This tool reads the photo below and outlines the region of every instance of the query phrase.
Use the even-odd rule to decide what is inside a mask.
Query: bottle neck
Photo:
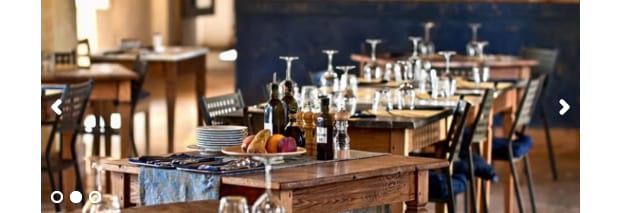
[[[272,84],[271,89],[271,98],[274,99],[279,99],[279,89],[277,85],[278,84]]]
[[[336,122],[335,126],[338,131],[344,131],[346,132],[348,125],[348,121],[344,120],[345,121],[336,121]]]

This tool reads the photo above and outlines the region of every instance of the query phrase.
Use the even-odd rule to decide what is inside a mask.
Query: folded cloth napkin
[[[169,203],[194,201],[197,200],[208,200],[206,199],[217,200],[219,197],[219,192],[221,176],[220,175],[196,173],[148,167],[140,167],[140,171],[138,178],[141,202],[141,205],[155,205]]]
[[[495,82],[480,82],[477,88],[475,82],[469,81],[465,79],[461,78],[457,78],[457,88],[470,89],[478,88],[483,89],[490,89],[494,88]],[[512,83],[508,82],[501,82],[497,84],[497,89],[503,89],[512,86]]]

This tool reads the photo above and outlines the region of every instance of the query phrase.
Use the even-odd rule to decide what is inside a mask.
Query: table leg
[[[414,199],[406,202],[407,207],[406,211],[407,213],[420,212],[427,212],[426,206],[428,201],[428,170],[421,170],[415,172],[410,183],[413,183],[414,191]]]
[[[69,199],[69,196],[71,192],[76,190],[76,171],[71,167],[70,169],[66,169],[58,173],[62,175],[62,179],[59,175],[59,181],[61,184],[58,190],[62,192],[64,196],[64,200],[63,202],[67,211],[69,211],[78,208],[77,204],[72,203]],[[62,148],[62,159],[73,159],[71,152],[72,147],[71,140],[73,136],[73,132],[65,132],[60,135],[63,141]]]
[[[91,106],[93,110],[93,114],[95,118],[95,125],[93,129],[92,128],[93,141],[93,145],[92,156],[97,157],[101,156],[100,155],[100,147],[101,127],[100,118],[102,114],[101,103],[102,102],[96,101],[91,101]]]
[[[111,125],[111,114],[115,111],[113,105],[113,103],[109,102],[102,102],[100,108],[101,106],[101,115],[103,118],[105,125],[105,132],[104,136],[105,140],[104,139],[105,149],[105,156],[107,157],[111,157],[112,155],[112,150],[111,146],[112,140],[112,130],[113,132]],[[125,141],[120,141],[123,142]]]
[[[279,198],[281,203],[284,207],[286,211],[284,212],[293,212],[293,192],[290,190],[283,190],[279,191]]]
[[[195,83],[196,89],[196,99],[198,115],[197,120],[197,124],[199,127],[202,123],[203,112],[200,109],[200,99],[204,96],[206,96],[206,63],[207,63],[206,59],[206,55],[202,55],[204,56],[199,56],[195,66],[196,66],[196,85]]]
[[[112,194],[117,196],[120,202],[120,208],[125,208],[131,205],[130,200],[130,174],[114,172],[105,172],[111,175],[111,192]]]
[[[167,62],[164,69],[165,75],[166,98],[167,114],[167,137],[168,141],[167,146],[167,153],[174,153],[174,146],[175,110],[176,93],[177,71],[177,62]]]
[[[130,134],[133,116],[131,113],[131,109],[130,103],[124,102],[126,103],[119,103],[118,107],[118,111],[121,117],[120,139],[121,139],[120,150],[120,158],[127,158],[133,155]]]

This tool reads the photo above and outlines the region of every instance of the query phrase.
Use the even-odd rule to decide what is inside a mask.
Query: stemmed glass
[[[301,96],[299,106],[301,106],[301,111],[304,112],[317,112],[319,111],[319,107],[317,102],[318,98],[318,92],[316,86],[307,85],[302,87],[301,92]]]
[[[286,79],[281,82],[279,86],[280,90],[280,98],[282,98],[286,92],[290,91],[292,92],[296,91],[297,85],[297,83],[292,80],[291,73],[292,61],[297,60],[300,58],[296,56],[280,56],[279,58],[286,61]]]
[[[487,41],[479,41],[481,42],[476,42],[476,47],[477,53],[479,57],[482,62],[482,66],[481,81],[484,82],[488,81],[488,80],[490,77],[490,68],[486,59],[486,57],[484,54],[484,47],[489,44]]]
[[[382,73],[382,71],[381,66],[378,65],[376,55],[376,45],[382,42],[382,40],[378,39],[366,39],[366,42],[370,44],[371,46],[371,57],[369,62],[364,66],[363,75],[364,79],[370,82],[373,78],[373,74],[375,79],[381,79]]]
[[[473,23],[469,24],[469,26],[471,28],[472,32],[472,40],[466,44],[466,51],[468,56],[472,57],[477,55],[477,32],[481,25],[480,23]]]
[[[323,53],[327,54],[328,58],[327,70],[324,73],[321,77],[321,93],[324,95],[330,95],[338,91],[338,81],[337,83],[338,77],[336,72],[334,72],[334,71],[332,63],[333,55],[339,52],[336,50],[323,50]]]
[[[449,78],[451,76],[450,69],[450,59],[452,55],[456,54],[456,52],[452,51],[441,51],[437,54],[443,55],[445,59],[445,68],[446,66],[445,72],[445,76],[446,74]]]
[[[271,173],[272,163],[278,161],[282,161],[282,156],[253,156],[252,159],[260,161],[264,164],[265,170],[265,191],[255,202],[252,208],[252,213],[285,213],[285,208],[278,198],[272,194],[271,189]]]
[[[412,55],[409,58],[409,60],[414,60],[418,59],[418,47],[422,38],[420,37],[408,36],[409,40],[411,40],[413,47],[412,51]]]
[[[355,66],[337,66],[336,69],[342,70],[344,74],[343,75],[344,83],[342,89],[338,98],[338,110],[343,109],[350,113],[351,116],[355,113],[356,109],[357,100],[352,85],[350,85],[350,82],[347,82],[346,78],[348,78],[348,71],[355,68]]]
[[[431,55],[435,53],[434,45],[431,40],[430,35],[431,30],[434,26],[434,23],[432,22],[427,22],[423,24],[423,26],[425,31],[425,35],[424,39],[420,45],[420,53],[423,55]]]
[[[411,80],[412,74],[410,74],[410,70],[413,69],[412,66],[411,61],[401,61],[404,65],[408,67],[407,70],[408,70],[404,76],[405,77],[403,82],[399,87],[397,94],[397,99],[398,109],[401,109],[408,108],[412,110],[414,109],[414,104],[415,96],[414,87],[411,83]]]
[[[120,201],[118,197],[114,195],[108,194],[101,194],[102,188],[101,178],[103,171],[99,158],[95,157],[87,160],[93,161],[91,165],[95,172],[95,182],[96,190],[89,193],[86,203],[82,209],[82,213],[120,213]]]

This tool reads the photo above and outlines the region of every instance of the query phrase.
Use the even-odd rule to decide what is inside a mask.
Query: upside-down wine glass
[[[346,79],[345,81],[344,86],[340,88],[342,88],[339,95],[337,100],[338,104],[337,110],[338,112],[341,108],[347,111],[351,115],[355,114],[357,101],[352,85]],[[349,70],[353,69],[356,67],[354,66],[338,66],[335,68],[343,71],[343,78],[348,78],[349,74],[348,75]]]
[[[294,93],[297,89],[297,84],[296,82],[292,80],[291,73],[292,61],[297,60],[300,58],[296,56],[280,56],[279,58],[286,61],[286,76],[285,80],[281,81],[279,86],[280,90],[280,96],[282,96],[278,98],[282,98],[287,91],[290,91]]]
[[[423,55],[428,56],[434,54],[435,52],[434,44],[432,42],[430,36],[431,30],[434,26],[434,23],[432,22],[425,22],[427,23],[423,23],[423,26],[425,31],[425,35],[424,39],[420,45],[420,53]]]
[[[472,40],[466,44],[466,51],[468,56],[473,57],[477,55],[477,32],[481,25],[480,23],[473,23],[469,24],[469,26],[472,31]]]
[[[445,61],[445,71],[444,75],[450,78],[451,78],[450,67],[450,62],[451,56],[456,54],[456,52],[452,51],[441,51],[437,53],[441,55],[444,57]]]
[[[271,191],[271,173],[272,163],[282,159],[282,156],[253,156],[252,159],[260,161],[264,164],[265,170],[265,191],[255,202],[252,208],[252,213],[282,213],[286,212],[284,205],[280,201],[277,196],[274,196]]]
[[[488,45],[490,43],[486,41],[481,41],[476,43],[477,51],[479,57],[482,62],[482,64],[481,81],[484,82],[488,81],[490,77],[490,68],[488,64],[488,62],[484,53],[484,47]]]
[[[382,75],[382,71],[381,66],[377,63],[376,52],[376,48],[377,44],[381,43],[383,41],[379,39],[366,39],[366,42],[370,44],[371,48],[371,57],[369,62],[365,64],[363,71],[363,76],[365,80],[370,81],[374,79],[378,79],[380,80]]]
[[[418,54],[418,47],[422,38],[420,37],[409,36],[408,38],[412,43],[413,48],[412,49],[412,54],[409,58],[409,60],[414,60],[419,59]]]
[[[323,54],[324,53],[328,56],[328,60],[327,69],[323,74],[321,77],[321,93],[324,95],[330,95],[330,96],[335,93],[339,90],[338,86],[338,78],[337,74],[334,70],[332,63],[333,55],[339,52],[336,50],[323,50]]]

